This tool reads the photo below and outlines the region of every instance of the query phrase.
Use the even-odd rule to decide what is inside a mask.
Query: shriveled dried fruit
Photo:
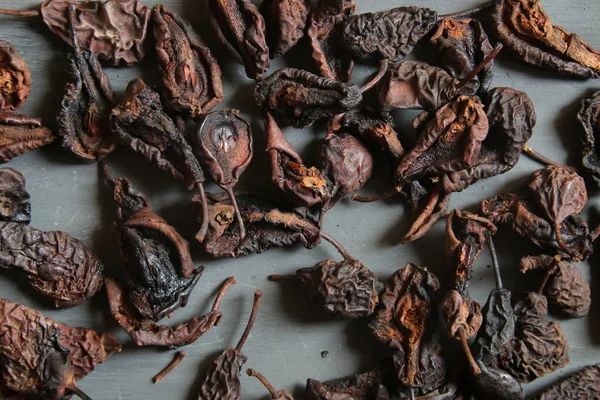
[[[241,368],[247,360],[246,356],[242,353],[242,349],[252,329],[256,319],[262,295],[262,292],[257,290],[254,294],[254,302],[251,315],[245,330],[236,347],[228,347],[214,360],[205,376],[201,380],[200,392],[197,400],[210,400],[217,399],[240,400],[241,398],[240,378],[241,372]]]
[[[20,55],[15,47],[8,42],[0,40],[0,111],[5,110],[14,110],[22,107],[25,103],[30,91],[31,85],[31,76],[29,68],[24,60]]]
[[[0,168],[0,221],[25,223],[29,223],[31,219],[31,207],[30,196],[25,187],[25,178],[21,173],[11,168]]]
[[[0,268],[14,269],[27,278],[34,289],[53,302],[56,307],[71,307],[87,301],[101,289],[103,282],[103,265],[99,257],[81,242],[64,232],[56,231],[42,231],[32,228],[25,224],[12,222],[0,222]]]
[[[578,119],[584,130],[581,139],[583,144],[582,153],[582,164],[586,171],[591,174],[596,183],[600,186],[600,158],[597,147],[597,140],[600,133],[600,92],[596,92],[589,98],[583,100],[578,115]]]
[[[358,106],[362,100],[362,93],[359,87],[334,80],[317,76],[309,72],[292,68],[286,68],[277,71],[258,83],[255,89],[255,97],[259,105],[271,112],[276,119],[284,123],[299,128],[309,126],[315,122],[342,113]]]
[[[69,16],[68,21],[72,34],[74,52],[68,56],[69,76],[57,121],[59,128],[57,133],[61,140],[61,145],[83,161],[97,161],[102,159],[112,152],[116,147],[116,142],[110,133],[109,122],[109,112],[117,103],[108,77],[103,71],[95,55],[87,49],[81,49],[75,29],[75,6],[70,6],[67,11]]]
[[[264,0],[260,6],[260,11],[264,18],[266,23],[266,37],[270,52],[271,58],[283,55],[296,45],[297,42],[303,37],[311,9],[310,1],[306,0]]]
[[[379,400],[378,396],[385,388],[385,374],[379,366],[374,369],[366,372],[346,377],[325,382],[321,382],[313,379],[308,379],[306,386],[306,395],[308,400],[346,399],[361,400]]]
[[[249,0],[205,0],[206,9],[211,15],[210,21],[213,28],[220,40],[240,64],[244,66],[248,77],[252,79],[259,79],[269,69],[269,49],[266,42],[266,30],[265,21],[256,6]]]
[[[310,16],[306,33],[312,52],[312,58],[317,67],[318,74],[324,77],[345,82],[350,80],[354,63],[350,56],[344,50],[343,46],[338,45],[343,33],[343,21],[347,18],[356,15],[356,6],[353,0],[319,0],[317,6]]]
[[[221,78],[221,70],[216,60],[208,47],[202,40],[200,36],[186,20],[162,4],[158,4],[154,6],[152,14],[154,35],[156,42],[155,46],[161,74],[163,91],[163,98],[167,107],[178,112],[183,112],[195,118],[211,110],[223,100],[223,90]]]
[[[600,398],[600,364],[586,367],[575,374],[563,379],[559,382],[551,386],[538,396],[532,398],[536,400],[553,400],[576,399],[593,399]]]
[[[112,334],[99,335],[94,331],[83,328],[73,328],[45,317],[39,311],[0,298],[0,375],[2,379],[2,390],[17,395],[36,395],[43,399],[58,400],[73,394],[85,400],[90,398],[78,389],[75,382],[93,371],[98,363],[103,363],[115,352],[121,350]]]
[[[515,338],[504,347],[499,358],[499,366],[506,370],[520,382],[527,383],[567,365],[569,361],[568,344],[564,332],[558,323],[547,319],[547,299],[543,296],[536,293],[527,293],[526,298],[515,305],[514,310],[517,319],[516,323]]]
[[[285,390],[281,390],[277,391],[274,388],[263,375],[256,371],[252,369],[247,369],[246,371],[247,375],[257,378],[266,388],[269,392],[271,396],[271,400],[294,400],[294,398],[289,392]]]
[[[25,154],[33,150],[53,142],[55,137],[51,130],[45,127],[40,119],[27,117],[23,115],[7,111],[0,111],[0,163],[7,163],[15,157]]]
[[[600,74],[600,53],[592,48],[575,34],[567,32],[561,27],[553,25],[549,17],[542,8],[539,0],[498,0],[494,4],[491,27],[500,41],[519,58],[525,62],[567,75],[582,78],[598,78]]]
[[[249,165],[253,155],[253,141],[250,124],[239,116],[238,110],[225,110],[212,112],[203,116],[199,123],[197,128],[191,139],[194,152],[201,165],[205,167],[210,177],[227,192],[235,212],[241,239],[245,238],[245,226],[237,204],[233,190],[241,175]]]

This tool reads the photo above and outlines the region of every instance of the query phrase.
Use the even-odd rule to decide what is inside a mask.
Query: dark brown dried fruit
[[[568,364],[569,360],[567,340],[561,327],[558,323],[547,319],[547,301],[545,297],[535,293],[527,293],[526,298],[515,305],[514,309],[517,319],[515,337],[509,344],[505,345],[499,358],[499,366],[506,370],[520,382],[527,383],[556,370]]]
[[[567,75],[582,78],[598,78],[600,70],[600,54],[575,34],[566,32],[563,28],[553,25],[549,17],[542,8],[539,0],[499,0],[494,3],[491,27],[500,41],[523,61]]]
[[[480,22],[474,19],[461,19],[446,18],[439,22],[439,26],[429,41],[435,45],[436,49],[440,54],[442,66],[455,78],[461,80],[467,78],[470,72],[476,68],[493,50],[488,37]],[[479,82],[479,91],[487,91],[491,83],[493,76],[493,60],[483,68],[476,77]]]
[[[359,87],[315,75],[309,72],[292,68],[285,68],[275,72],[257,84],[255,90],[255,97],[258,104],[266,110],[271,112],[276,119],[284,123],[299,128],[309,126],[321,119],[329,118],[358,106],[362,100],[362,93]]]
[[[525,257],[521,259],[521,272],[525,273],[532,270],[543,269],[545,277],[540,288],[539,293],[545,295],[550,305],[556,307],[560,312],[572,317],[581,317],[588,314],[591,304],[591,291],[588,284],[575,264],[553,257],[543,255],[532,257]]]
[[[398,374],[398,378],[403,385],[412,388],[420,388],[425,394],[441,386],[445,378],[445,364],[439,353],[430,342],[430,325],[429,321],[432,310],[430,295],[439,288],[439,281],[434,275],[425,269],[409,263],[401,270],[396,271],[390,278],[384,291],[380,297],[380,305],[370,325],[377,339],[391,348],[395,351],[394,360]]]
[[[251,162],[253,154],[253,141],[250,124],[239,116],[238,110],[225,110],[212,112],[202,117],[194,134],[191,139],[195,155],[203,167],[205,167],[213,181],[226,191],[234,208],[241,239],[245,238],[245,226],[232,189],[237,183],[241,175]]]
[[[259,79],[269,69],[269,49],[266,43],[266,30],[265,21],[256,6],[248,0],[205,0],[206,9],[211,15],[210,21],[213,28],[220,40],[227,48],[237,61],[244,66],[248,77],[252,79]]]
[[[243,334],[235,348],[229,347],[222,352],[213,362],[205,376],[201,380],[200,392],[197,400],[211,400],[216,399],[239,400],[241,399],[240,377],[241,373],[241,368],[248,359],[241,351],[251,331],[256,319],[262,295],[262,292],[257,290],[254,294],[254,302],[249,321]]]
[[[87,301],[101,289],[103,281],[103,264],[96,254],[86,247],[83,243],[64,232],[56,231],[40,231],[22,223],[6,222],[0,222],[0,268],[16,270],[27,278],[34,289],[53,302],[56,307],[71,307]]]
[[[0,111],[0,163],[7,163],[15,157],[25,154],[33,150],[53,142],[55,137],[51,130],[45,127],[40,119],[27,117],[22,115],[7,111]]]
[[[266,151],[270,158],[272,182],[280,189],[286,200],[295,205],[302,207],[309,207],[322,202],[329,196],[328,181],[320,170],[315,167],[306,167],[301,157],[287,140],[274,118],[268,111],[265,117],[265,129],[267,137]]]
[[[252,369],[247,369],[246,372],[248,376],[251,376],[256,378],[266,387],[269,392],[271,396],[271,400],[294,400],[294,398],[289,392],[285,390],[281,390],[277,391],[274,388],[263,375],[256,371]]]
[[[98,363],[103,363],[115,352],[121,350],[112,334],[99,335],[94,331],[83,328],[73,328],[46,318],[39,312],[24,306],[0,298],[0,373],[2,380],[0,395],[5,390],[14,394],[36,395],[49,400],[58,400],[72,393],[83,399],[90,399],[78,389],[75,382],[93,371]]]
[[[582,164],[585,170],[590,173],[597,184],[600,185],[600,158],[598,154],[597,146],[596,142],[597,138],[600,133],[600,92],[596,92],[589,98],[583,100],[578,115],[578,119],[584,129],[584,133],[581,138],[583,144],[582,155]]]
[[[156,4],[153,9],[154,35],[156,42],[155,46],[161,74],[163,90],[163,98],[167,107],[178,112],[184,112],[195,118],[211,110],[223,100],[223,90],[221,78],[221,70],[210,50],[190,24],[180,16],[161,4]]]
[[[425,8],[411,7],[399,7],[386,11],[371,13],[366,13],[346,18],[343,23],[343,45],[349,52],[354,59],[367,60],[387,60],[393,63],[400,61],[410,52],[421,38],[434,29],[438,19],[435,11]]]
[[[83,161],[97,161],[102,159],[112,152],[116,147],[115,139],[110,135],[109,120],[108,116],[109,112],[116,104],[116,99],[111,87],[109,78],[103,71],[95,55],[87,49],[81,49],[75,29],[75,6],[68,6],[68,22],[71,30],[74,52],[68,55],[69,76],[57,121],[59,128],[57,133],[61,140],[61,145]]]
[[[307,23],[311,8],[309,0],[264,0],[260,6],[260,11],[264,18],[266,23],[266,36],[271,58],[283,55],[296,45],[297,42],[303,37]]]
[[[252,253],[262,253],[272,248],[290,245],[299,241],[305,248],[312,248],[319,244],[321,238],[319,224],[312,216],[308,215],[306,209],[289,210],[263,198],[257,195],[237,195],[238,203],[247,231],[246,237],[242,240],[238,229],[232,226],[235,213],[228,197],[221,194],[208,194],[209,202],[209,215],[210,227],[203,245],[206,252],[214,257],[237,257]],[[199,202],[197,195],[192,201]]]
[[[575,374],[570,376],[551,386],[538,396],[532,398],[536,400],[555,400],[578,399],[595,399],[600,398],[600,364],[586,367]]]
[[[14,110],[23,106],[30,92],[31,84],[31,76],[29,68],[23,58],[21,57],[16,48],[6,41],[0,40],[0,110]]]
[[[19,172],[11,168],[0,168],[0,221],[25,223],[29,223],[31,219],[31,207],[30,196],[25,187],[26,182],[24,176]]]
[[[67,9],[72,6],[76,8],[76,16],[75,33],[82,49],[88,49],[106,66],[130,66],[139,63],[145,56],[150,48],[150,40],[147,40],[147,32],[152,12],[144,4],[137,0],[112,0],[90,1],[48,0],[41,4],[41,14],[44,22],[52,32],[69,44],[73,45]]]
[[[343,21],[347,18],[356,15],[356,6],[353,0],[319,0],[317,7],[310,16],[306,33],[312,50],[312,59],[316,63],[318,74],[324,77],[345,82],[350,80],[354,63],[350,56],[344,51],[343,46],[339,45],[343,31]]]

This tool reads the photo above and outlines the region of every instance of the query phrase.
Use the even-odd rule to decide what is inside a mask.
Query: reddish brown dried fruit
[[[31,76],[29,68],[23,58],[21,57],[16,48],[6,41],[0,40],[0,111],[5,110],[14,110],[23,106],[30,92],[31,84]]]
[[[598,78],[600,70],[600,53],[592,48],[575,34],[566,32],[563,28],[553,25],[549,17],[542,8],[539,0],[499,0],[494,3],[491,26],[500,41],[523,61],[567,75],[582,78]]]
[[[7,111],[0,111],[0,163],[7,163],[15,157],[25,154],[33,150],[53,142],[55,137],[51,130],[45,127],[40,119],[27,117],[22,115]]]
[[[260,11],[264,18],[266,23],[266,36],[271,58],[283,55],[296,45],[297,42],[303,37],[311,9],[310,1],[306,0],[264,0],[260,6]]]
[[[0,168],[0,221],[25,223],[28,224],[31,219],[31,209],[30,196],[25,187],[25,178],[21,173],[11,168]]]
[[[589,366],[551,386],[538,396],[534,397],[535,400],[554,400],[577,399],[595,399],[600,397],[600,363],[592,366]]]
[[[310,16],[306,33],[312,50],[312,59],[316,63],[318,74],[324,77],[345,82],[350,80],[354,63],[350,57],[339,44],[342,35],[343,25],[343,21],[347,18],[356,15],[356,6],[353,0],[319,0],[317,7]]]
[[[256,6],[248,0],[205,0],[206,8],[211,16],[210,21],[213,28],[220,40],[227,48],[237,61],[244,66],[248,77],[252,79],[258,79],[269,69],[269,49],[266,43],[266,32],[265,21]]]
[[[178,112],[184,112],[195,118],[211,110],[223,100],[223,90],[221,78],[221,70],[210,50],[190,24],[180,16],[161,4],[156,4],[153,9],[154,35],[156,42],[155,46],[161,74],[163,89],[163,98],[167,107]]]
[[[583,128],[584,132],[580,139],[583,144],[582,155],[582,164],[585,170],[591,174],[596,184],[600,185],[600,158],[597,146],[597,141],[600,134],[600,92],[596,92],[589,98],[583,100],[578,115],[578,119]]]

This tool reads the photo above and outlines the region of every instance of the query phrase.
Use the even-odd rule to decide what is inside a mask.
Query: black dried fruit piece
[[[0,111],[0,163],[7,163],[15,157],[25,154],[35,149],[54,142],[56,138],[52,131],[43,125],[42,121],[36,118],[32,118],[19,114],[8,111]]]
[[[596,141],[600,131],[600,92],[596,92],[589,98],[583,100],[578,115],[578,119],[583,128],[584,132],[580,139],[583,145],[582,152],[582,164],[585,170],[591,174],[596,184],[600,185],[600,159],[598,152]]]
[[[271,112],[278,121],[299,128],[309,126],[321,119],[326,119],[349,110],[358,106],[362,100],[362,93],[359,87],[315,75],[307,71],[291,68],[285,68],[275,72],[256,84],[255,97],[259,105],[267,111]]]
[[[98,256],[81,242],[64,232],[56,231],[43,231],[32,228],[25,224],[12,222],[0,222],[0,267],[6,269],[14,269],[27,278],[34,289],[53,302],[56,307],[71,307],[87,301],[101,289],[103,284],[103,265]]]
[[[600,398],[600,364],[586,367],[574,374],[558,382],[547,389],[539,395],[531,398],[537,400],[555,400],[578,399],[595,399]]]
[[[31,76],[29,68],[24,60],[20,55],[15,47],[8,42],[0,40],[0,111],[5,110],[14,110],[22,107],[25,103],[30,92],[31,86]]]
[[[10,222],[29,223],[31,219],[31,205],[30,196],[25,187],[26,182],[24,176],[19,172],[11,168],[0,168],[0,221]]]
[[[154,35],[156,42],[155,47],[161,73],[163,98],[166,107],[177,112],[182,112],[196,118],[212,109],[223,100],[223,89],[221,77],[221,70],[216,59],[212,54],[209,48],[187,20],[161,4],[154,5],[152,14]]]
[[[270,57],[273,58],[283,55],[296,45],[296,44],[304,35],[311,9],[310,1],[306,0],[264,0],[260,6],[260,11],[264,18],[266,23],[266,37],[270,52]]]

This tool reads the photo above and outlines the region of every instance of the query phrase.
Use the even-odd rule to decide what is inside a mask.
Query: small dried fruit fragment
[[[578,119],[583,128],[584,132],[581,138],[583,144],[582,153],[582,164],[586,171],[591,174],[596,184],[600,185],[600,158],[596,143],[600,134],[600,92],[596,92],[589,98],[583,100],[578,115]]]
[[[74,52],[68,55],[69,76],[57,121],[59,128],[57,133],[61,140],[61,145],[83,161],[97,161],[102,159],[112,152],[116,147],[115,139],[110,135],[109,118],[109,112],[117,103],[108,77],[103,71],[95,55],[87,49],[81,49],[75,30],[75,7],[71,5],[68,9],[68,22],[72,32],[72,37]]]
[[[248,77],[252,79],[259,79],[269,69],[269,49],[266,43],[266,30],[265,21],[256,6],[249,0],[205,0],[206,8],[211,16],[210,20],[213,28],[220,40],[227,48],[237,61],[244,66]]]
[[[575,374],[570,376],[551,386],[538,396],[532,398],[536,400],[552,400],[575,399],[594,399],[600,397],[600,364],[586,367]]]
[[[31,76],[29,68],[23,58],[21,57],[16,48],[6,41],[0,40],[0,111],[5,110],[14,110],[23,106],[30,92],[31,84]]]
[[[303,37],[307,23],[311,8],[309,0],[264,0],[261,4],[260,11],[264,18],[266,23],[266,37],[270,52],[270,57],[273,58],[286,54]]]
[[[277,120],[298,128],[309,126],[321,119],[325,119],[357,107],[362,100],[362,93],[359,87],[315,75],[309,72],[292,68],[285,68],[275,72],[257,84],[255,90],[255,97],[259,105],[263,107],[266,111],[270,111]]]
[[[561,27],[553,25],[549,17],[542,8],[539,0],[499,0],[494,3],[492,14],[492,23],[490,24],[499,40],[522,60],[528,63],[567,75],[582,78],[598,78],[600,74],[600,53],[592,48],[575,34],[567,32]]]
[[[343,21],[347,18],[356,15],[356,6],[353,0],[319,0],[317,7],[310,15],[306,34],[312,50],[312,58],[317,67],[318,74],[324,77],[344,82],[348,82],[350,80],[354,63],[350,56],[344,50],[343,46],[339,45],[343,32]]]
[[[51,31],[67,43],[73,45],[67,9],[72,6],[76,8],[75,34],[81,47],[90,51],[106,66],[130,66],[139,63],[145,56],[150,49],[150,41],[147,34],[152,11],[141,2],[137,0],[111,0],[89,1],[55,0],[48,0],[41,4],[41,14],[44,22]]]
[[[51,130],[45,127],[40,119],[27,117],[22,115],[7,111],[0,111],[0,163],[7,163],[15,157],[25,154],[33,150],[53,142],[55,137]]]
[[[25,178],[21,173],[11,168],[0,168],[0,221],[10,222],[29,223],[31,219],[31,207],[30,196],[25,187]]]
[[[221,78],[221,70],[210,50],[190,24],[180,16],[161,4],[154,5],[152,16],[154,24],[153,30],[156,41],[155,49],[158,57],[163,89],[163,96],[166,106],[174,111],[188,113],[192,118],[196,118],[212,109],[223,100],[223,90]]]
[[[14,269],[26,277],[34,289],[53,302],[56,307],[71,307],[87,301],[101,289],[103,282],[103,265],[99,257],[81,242],[66,233],[57,231],[40,231],[22,223],[6,222],[0,222],[0,268]]]

